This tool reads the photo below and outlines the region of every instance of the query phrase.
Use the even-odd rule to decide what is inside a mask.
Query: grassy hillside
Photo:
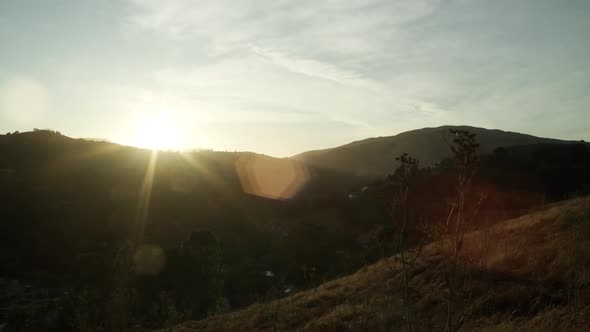
[[[292,157],[315,167],[372,178],[379,178],[388,174],[396,164],[395,158],[402,153],[408,153],[421,161],[423,166],[428,166],[450,156],[449,144],[453,141],[449,134],[449,129],[464,129],[476,134],[480,145],[480,152],[484,154],[492,152],[495,148],[542,143],[560,142],[559,140],[537,137],[525,134],[465,126],[441,126],[443,127],[418,129],[402,133],[395,136],[371,138],[329,149],[306,152]]]
[[[79,331],[82,324],[106,330],[139,325],[145,328],[172,326],[179,322],[284,297],[348,274],[397,252],[400,214],[393,215],[391,209],[397,186],[395,178],[383,177],[378,181],[366,182],[366,178],[313,166],[287,158],[279,159],[252,153],[231,153],[208,151],[184,153],[145,150],[104,142],[68,138],[55,132],[40,131],[0,136],[0,281],[10,285],[29,285],[38,293],[52,293],[40,308],[31,311],[28,305],[17,306],[10,326],[26,326],[28,330],[45,330],[28,324],[45,324],[47,312],[59,312],[52,324],[60,331]],[[480,219],[468,228],[473,229],[527,213],[532,208],[590,190],[590,148],[583,144],[545,143],[497,150],[481,157],[473,184],[474,197],[465,201],[468,207],[476,206],[479,195],[487,197],[479,207]],[[408,243],[420,243],[429,234],[424,231],[443,220],[456,190],[457,169],[454,160],[444,160],[435,166],[417,170],[408,193]],[[6,300],[0,295],[0,324],[11,315],[5,304],[15,302],[15,293],[26,303],[29,292],[15,286]]]
[[[553,205],[533,213],[467,234],[460,255],[459,295],[456,304],[456,312],[464,330],[485,331],[525,331],[586,330],[590,320],[590,259],[587,244],[590,239],[590,198],[580,198]],[[201,321],[186,322],[172,330],[177,331],[297,330],[322,331],[363,330],[379,331],[402,330],[404,326],[401,304],[401,268],[398,255],[363,268],[354,274],[324,284],[317,288],[274,302],[254,305],[240,311],[214,316]],[[443,240],[438,240],[426,246],[410,271],[410,312],[417,331],[444,331],[446,315],[446,291],[443,270],[450,253],[442,247]]]

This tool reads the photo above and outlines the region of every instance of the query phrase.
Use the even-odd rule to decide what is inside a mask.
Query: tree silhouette
[[[466,198],[470,189],[472,179],[476,171],[478,158],[477,155],[477,149],[479,145],[476,141],[476,134],[470,132],[465,130],[455,130],[451,129],[450,133],[454,135],[453,144],[450,148],[453,154],[457,171],[456,194],[457,192],[456,200],[448,220],[450,222],[453,211],[457,211],[454,220],[454,225],[446,225],[451,228],[453,254],[450,268],[447,275],[448,294],[447,313],[447,331],[451,332],[455,329],[453,318],[454,310],[453,306],[456,287],[455,283],[457,271],[458,256],[461,249],[465,232],[465,225],[466,219],[465,214],[465,209]]]
[[[395,210],[397,206],[401,211],[401,225],[399,245],[403,272],[403,304],[407,330],[412,332],[412,326],[410,314],[408,290],[409,288],[408,263],[406,258],[407,224],[407,204],[408,192],[411,179],[417,174],[419,164],[418,160],[405,153],[394,159],[399,162],[399,166],[391,177],[398,189],[396,197],[394,197],[393,208]]]

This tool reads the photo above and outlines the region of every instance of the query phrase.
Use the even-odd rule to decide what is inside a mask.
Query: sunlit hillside
[[[590,321],[590,260],[587,243],[590,239],[590,198],[579,198],[546,207],[516,219],[507,220],[496,225],[466,234],[460,254],[459,296],[455,304],[457,326],[466,331],[585,331]],[[352,275],[331,281],[288,298],[267,303],[253,305],[243,310],[211,317],[201,321],[187,322],[170,330],[176,331],[233,331],[240,330],[289,331],[356,331],[360,330],[383,331],[401,330],[406,327],[402,307],[403,281],[400,256],[396,255],[365,267]],[[445,286],[445,267],[452,254],[444,247],[444,240],[438,240],[425,246],[409,271],[410,318],[416,331],[444,331],[447,310]],[[415,258],[416,250],[409,255]]]

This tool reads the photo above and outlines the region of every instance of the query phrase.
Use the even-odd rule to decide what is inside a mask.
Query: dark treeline
[[[153,152],[104,142],[69,139],[50,129],[31,132],[0,136],[0,271],[2,278],[19,280],[43,288],[59,290],[46,305],[25,304],[2,311],[14,326],[31,329],[37,324],[47,324],[47,311],[57,310],[50,325],[57,330],[80,330],[92,327],[114,330],[135,326],[147,328],[167,326],[186,319],[194,319],[283,296],[350,272],[398,250],[394,238],[398,228],[392,221],[391,200],[396,190],[394,176],[374,181],[314,168],[309,183],[292,200],[275,200],[244,194],[235,170],[236,160],[243,154],[205,151],[191,153],[159,152],[153,172],[153,181],[146,211],[140,212],[146,175]],[[527,212],[544,204],[586,192],[590,187],[590,148],[584,143],[546,144],[496,149],[493,154],[480,156],[478,164],[469,204],[474,205],[481,195],[485,196],[478,218],[479,224],[489,224]],[[413,180],[408,197],[409,242],[417,243],[426,233],[427,228],[446,216],[449,207],[446,198],[454,195],[457,171],[452,159],[447,159],[431,167],[419,168]]]
[[[63,312],[57,328],[77,330],[83,325],[110,328],[139,324],[148,327],[169,325],[184,319],[196,319],[212,313],[238,308],[253,303],[283,296],[355,270],[371,259],[359,244],[357,231],[369,228],[368,223],[385,222],[388,214],[370,210],[372,220],[366,221],[357,204],[340,191],[338,199],[299,200],[283,201],[244,194],[235,170],[236,160],[244,154],[206,151],[190,153],[159,152],[153,173],[153,181],[145,219],[138,220],[138,208],[152,152],[103,142],[70,139],[48,129],[31,132],[0,136],[0,217],[1,277],[62,291],[59,306]],[[148,264],[162,265],[138,271],[137,252],[147,246]],[[319,189],[324,183],[311,183],[304,189],[308,196],[324,197]],[[141,244],[134,243],[138,222],[142,224]],[[343,177],[336,175],[321,178],[340,183]],[[28,305],[29,316],[35,316],[36,307]],[[208,238],[205,244],[197,238]],[[336,195],[329,190],[328,198]]]
[[[590,193],[590,145],[583,142],[567,144],[541,144],[495,149],[492,154],[480,156],[476,166],[477,170],[472,181],[470,200],[469,205],[480,204],[477,221],[471,227],[476,228],[524,214],[550,203]],[[420,228],[438,222],[448,214],[449,204],[456,191],[457,170],[453,159],[449,158],[441,161],[433,166],[420,168],[409,187],[408,210],[413,221],[411,225],[420,236]],[[385,204],[395,195],[396,188],[393,174],[387,179],[372,182],[371,193]]]

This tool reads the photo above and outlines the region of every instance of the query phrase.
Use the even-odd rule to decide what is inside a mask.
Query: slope
[[[375,178],[380,178],[388,174],[395,167],[395,158],[402,153],[408,153],[420,160],[423,166],[428,166],[450,156],[449,144],[453,141],[449,134],[449,129],[465,129],[477,134],[477,139],[481,146],[480,153],[489,153],[498,147],[507,147],[540,143],[563,142],[555,139],[542,138],[524,134],[466,126],[443,126],[434,128],[427,128],[409,131],[394,136],[371,138],[354,142],[338,147],[323,150],[309,151],[292,157],[302,161],[311,166],[332,170],[344,173]]]
[[[204,151],[185,153],[146,150],[109,143],[70,138],[49,130],[0,135],[0,277],[66,288],[79,285],[93,289],[96,280],[106,280],[119,252],[130,252],[129,242],[140,237],[142,244],[158,247],[169,257],[174,257],[193,232],[210,232],[219,247],[220,262],[225,268],[223,276],[223,296],[233,308],[244,306],[267,294],[271,286],[262,274],[271,268],[278,277],[287,279],[297,287],[306,282],[300,276],[300,267],[305,263],[325,266],[320,273],[327,278],[352,272],[362,265],[364,253],[355,241],[361,227],[368,228],[387,216],[371,206],[372,220],[366,221],[366,214],[354,213],[360,209],[341,192],[343,199],[309,203],[315,195],[323,195],[324,182],[340,183],[339,176],[324,172],[318,174],[287,158],[281,159],[251,153]],[[148,301],[159,303],[159,291],[175,292],[179,297],[186,292],[183,283],[157,281]],[[316,245],[308,245],[303,239],[322,238]],[[163,272],[176,271],[171,263],[164,266]],[[306,195],[306,202],[296,201],[299,195]],[[194,312],[194,319],[209,309]]]
[[[590,237],[590,198],[579,198],[554,205],[533,213],[467,234],[460,256],[459,300],[455,303],[457,321],[463,321],[464,330],[491,331],[531,331],[584,330],[590,322],[590,258],[586,244]],[[325,283],[318,287],[274,302],[254,305],[240,311],[214,316],[201,321],[187,322],[171,330],[178,331],[296,330],[325,331],[359,330],[386,331],[404,329],[401,304],[401,278],[399,257],[394,256],[362,269],[352,275]],[[411,313],[417,331],[444,331],[446,313],[446,290],[443,269],[448,255],[438,240],[425,247],[410,272]]]

